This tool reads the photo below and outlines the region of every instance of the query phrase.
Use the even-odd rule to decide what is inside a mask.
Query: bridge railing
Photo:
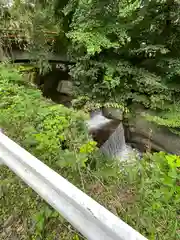
[[[61,176],[21,147],[10,139],[7,136],[0,132],[0,159],[1,163],[6,165],[38,194],[55,209],[84,236],[88,239],[93,240],[148,240],[124,222],[95,201]]]
[[[8,39],[23,38],[27,39],[26,38],[26,33],[25,29],[12,29],[4,28],[0,28],[0,32],[1,38]],[[58,34],[58,32],[50,31],[45,31],[41,30],[40,32],[44,34],[44,35],[48,37],[49,40],[53,40]]]

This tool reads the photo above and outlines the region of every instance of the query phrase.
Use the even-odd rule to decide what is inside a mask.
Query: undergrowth
[[[68,109],[61,105],[56,105],[41,96],[40,92],[25,81],[19,72],[10,66],[0,65],[0,126],[7,135],[48,165],[96,200],[148,238],[152,240],[159,239],[167,240],[171,239],[175,240],[180,238],[180,164],[180,157],[163,153],[145,154],[142,160],[131,163],[122,163],[118,165],[113,161],[105,158],[99,154],[95,143],[89,135],[85,123],[87,116],[81,111],[76,111],[72,109]],[[36,240],[41,239],[46,240],[65,239],[85,239],[75,230],[58,214],[41,199],[33,190],[28,187],[6,167],[2,166],[0,169],[0,202],[2,207],[0,210],[0,235],[1,239],[17,239],[25,239]]]

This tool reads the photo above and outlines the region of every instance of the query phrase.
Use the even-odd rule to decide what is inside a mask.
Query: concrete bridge
[[[27,62],[36,61],[39,56],[36,55],[29,52],[25,50],[21,49],[21,47],[24,48],[24,45],[28,45],[28,41],[25,37],[25,35],[23,29],[18,29],[12,30],[2,29],[0,28],[1,39],[0,46],[0,62],[4,60],[5,59],[9,59],[14,62]],[[52,53],[50,52],[46,57],[46,59],[50,62],[58,63],[73,64],[73,61],[66,55],[68,54],[63,52],[61,53]],[[55,32],[44,32],[45,35],[47,35],[47,43],[52,43],[52,41],[55,41],[55,38],[58,34]],[[23,38],[23,43],[17,44],[19,37],[22,41]]]
[[[19,62],[19,63],[35,61],[37,60],[36,56],[30,53],[30,52],[19,50],[13,50],[10,52],[4,54],[3,50],[0,47],[0,60],[1,62],[6,59],[8,59],[14,62]],[[69,64],[73,64],[73,61],[70,60],[66,54],[61,54],[49,53],[46,57],[47,60],[52,63],[60,63]]]

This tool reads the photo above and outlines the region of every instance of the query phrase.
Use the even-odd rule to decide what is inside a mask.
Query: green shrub
[[[61,166],[75,167],[77,163],[81,167],[85,166],[85,162],[88,160],[88,156],[96,149],[96,145],[89,136],[85,121],[88,117],[82,112],[67,108],[61,105],[56,105],[42,97],[40,91],[28,85],[23,79],[17,70],[13,69],[10,67],[0,66],[0,125],[9,136],[24,147],[30,152],[48,164],[52,164],[56,163]],[[82,151],[82,146],[84,150],[86,146],[91,146],[91,149],[86,151]]]
[[[172,155],[161,152],[157,153],[144,155],[143,159],[132,166],[125,166],[120,174],[121,183],[121,187],[131,189],[130,194],[126,193],[126,200],[122,204],[123,211],[120,209],[119,215],[127,222],[148,238],[152,240],[159,239],[171,239],[176,240],[180,238],[180,223],[179,219],[180,193],[180,156]],[[131,203],[127,203],[129,194],[133,200]]]

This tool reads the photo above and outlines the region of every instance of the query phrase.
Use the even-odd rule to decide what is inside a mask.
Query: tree
[[[130,106],[135,102],[141,103],[147,108],[155,110],[159,118],[149,117],[149,119],[161,124],[176,127],[180,127],[179,116],[175,117],[174,112],[179,113],[179,55],[180,24],[179,17],[180,5],[179,1],[168,0],[162,1],[152,0],[154,1],[129,1],[128,3],[125,1],[90,1],[90,3],[86,1],[80,1],[74,14],[70,32],[68,34],[73,44],[73,48],[78,54],[78,61],[74,69],[72,69],[72,75],[78,83],[78,89],[81,93],[97,100],[99,99],[103,102],[110,100]]]
[[[47,53],[50,51],[60,51],[65,48],[76,61],[76,65],[71,69],[71,74],[76,86],[77,96],[86,96],[92,101],[105,103],[106,101],[115,102],[130,107],[135,102],[142,104],[146,107],[157,111],[156,114],[162,121],[157,120],[162,124],[175,127],[179,127],[179,121],[174,119],[174,108],[179,113],[179,67],[180,63],[179,59],[180,23],[179,17],[180,5],[179,0],[166,0],[160,1],[156,0],[148,1],[133,0],[129,1],[109,0],[108,1],[96,0],[69,0],[59,1],[55,0],[50,3],[47,1],[37,1],[32,8],[27,8],[21,0],[17,5],[16,0],[10,10],[12,22],[17,22],[24,30],[29,41],[28,49],[39,55],[38,59],[42,68]],[[56,32],[55,40],[52,44],[48,44],[46,31]],[[156,121],[157,119],[151,117],[152,120]]]

